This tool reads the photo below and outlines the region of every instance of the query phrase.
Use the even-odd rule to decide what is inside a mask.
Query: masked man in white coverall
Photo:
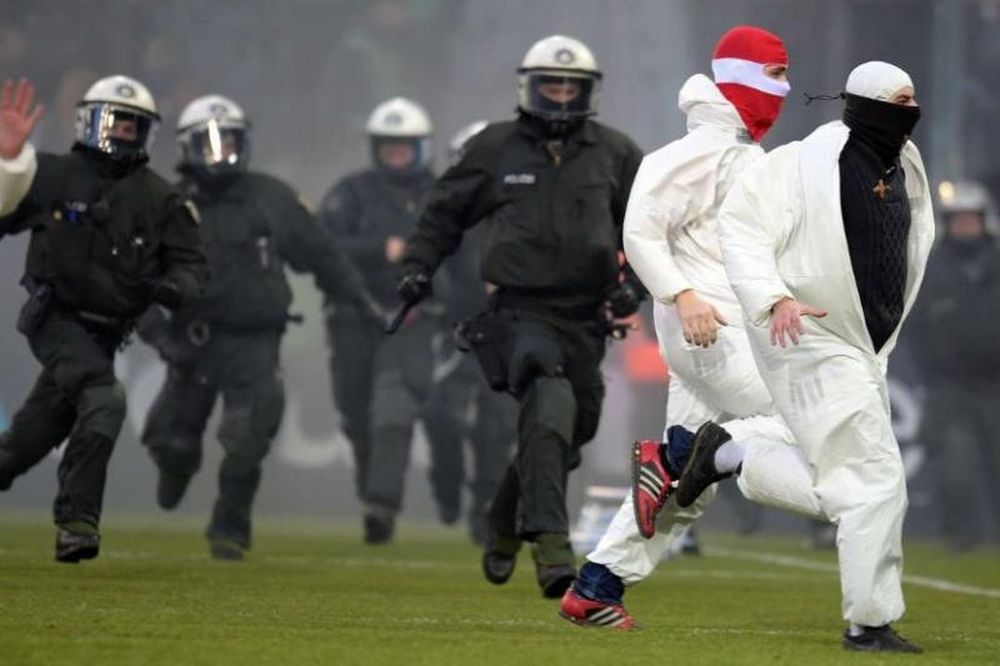
[[[714,487],[688,509],[666,499],[690,449],[693,431],[710,419],[725,423],[742,439],[762,435],[778,441],[783,450],[795,451],[784,443],[792,438],[779,418],[747,418],[772,413],[770,396],[759,376],[744,328],[740,307],[726,277],[717,230],[717,213],[727,193],[741,173],[765,154],[758,143],[776,119],[789,86],[786,77],[788,55],[779,37],[758,28],[743,25],[729,30],[720,40],[713,55],[714,82],[701,74],[689,78],[679,93],[679,107],[687,116],[688,134],[645,157],[635,178],[624,223],[624,247],[630,263],[655,299],[654,316],[661,352],[671,369],[666,418],[668,444],[650,441],[636,442],[633,454],[633,495],[627,498],[562,602],[560,615],[578,624],[630,628],[634,622],[622,606],[623,587],[643,581],[714,496]]]
[[[726,199],[718,218],[725,268],[748,322],[747,332],[761,375],[804,455],[805,465],[796,467],[753,454],[757,443],[742,441],[741,433],[710,423],[700,429],[674,498],[679,506],[689,505],[712,483],[735,472],[744,495],[761,502],[825,517],[836,525],[844,616],[849,625],[843,639],[844,648],[871,651],[920,652],[920,648],[902,639],[889,625],[903,615],[901,534],[907,499],[904,469],[892,427],[886,376],[888,358],[920,286],[934,233],[932,201],[919,151],[908,139],[919,117],[912,81],[902,69],[881,61],[858,66],[846,80],[844,120],[823,125],[803,140],[780,147],[746,171]]]

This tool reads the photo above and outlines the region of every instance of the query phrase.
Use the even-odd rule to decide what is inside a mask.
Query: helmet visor
[[[224,126],[213,119],[195,129],[188,131],[182,139],[183,162],[195,166],[234,168],[246,167],[249,149],[246,128],[242,126]]]
[[[597,82],[594,76],[566,74],[550,72],[529,72],[524,75],[527,79],[527,111],[550,119],[570,119],[594,114],[593,101]]]
[[[148,156],[153,143],[158,125],[158,119],[148,113],[132,108],[104,102],[83,104],[79,110],[78,142],[115,157],[131,158]]]

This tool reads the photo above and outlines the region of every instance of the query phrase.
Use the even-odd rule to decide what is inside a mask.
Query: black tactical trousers
[[[114,352],[121,340],[121,333],[86,325],[66,313],[53,311],[29,338],[31,350],[43,367],[42,372],[23,406],[13,417],[10,428],[0,436],[0,490],[8,489],[15,478],[27,471],[68,438],[58,470],[59,489],[54,505],[54,520],[57,525],[83,532],[97,530],[100,521],[108,462],[123,422],[126,408],[124,391],[115,378],[113,366]]]
[[[364,499],[364,482],[367,474],[371,445],[371,428],[375,354],[385,335],[355,313],[348,313],[341,318],[328,320],[328,337],[333,350],[330,360],[330,370],[335,404],[340,415],[342,429],[349,440],[354,454],[356,493],[359,499]]]
[[[271,329],[247,334],[213,333],[211,339],[190,365],[170,368],[165,383],[148,416],[142,439],[158,467],[166,473],[182,476],[194,474],[200,468],[204,430],[219,394],[224,402],[217,437],[225,452],[218,474],[219,492],[206,533],[208,539],[226,539],[247,548],[251,545],[251,514],[253,501],[261,479],[261,465],[279,428],[284,410],[284,391],[279,368],[280,333]]]
[[[433,378],[434,363],[432,351],[432,340],[439,327],[435,319],[421,318],[404,325],[398,332],[383,341],[376,356],[371,430],[372,434],[370,455],[365,483],[365,502],[371,507],[394,513],[401,509],[404,492],[405,475],[409,464],[411,443],[417,419],[425,421]],[[435,471],[439,466],[443,447],[451,449],[458,444],[454,440],[430,439],[432,466],[431,477],[442,476]]]
[[[491,529],[497,533],[532,540],[540,533],[569,534],[569,523],[566,502],[568,474],[581,463],[581,447],[592,439],[597,430],[605,388],[599,367],[605,352],[604,334],[597,322],[573,321],[532,312],[500,309],[500,313],[510,319],[513,350],[509,365],[512,386],[521,387],[517,430],[518,442],[516,459],[508,468],[490,507],[489,520]]]
[[[431,480],[438,505],[458,508],[466,476],[466,451],[464,443],[467,439],[472,455],[472,477],[468,484],[473,498],[469,518],[478,519],[492,499],[510,461],[516,434],[517,404],[510,395],[491,391],[479,373],[473,356],[456,350],[458,366],[448,375],[434,384],[428,399],[424,422],[433,450],[437,452],[431,472]]]
[[[1000,474],[1000,447],[996,438],[1000,432],[1000,412],[997,399],[1000,388],[993,380],[977,385],[959,381],[937,382],[929,386],[920,441],[929,447],[929,462],[938,483],[943,535],[951,546],[960,550],[972,548],[988,535],[991,527],[1000,535],[1000,494],[995,483]],[[987,511],[984,515],[981,510],[980,493],[985,493]]]

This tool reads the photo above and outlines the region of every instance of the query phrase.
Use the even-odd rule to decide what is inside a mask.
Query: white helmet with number
[[[215,94],[196,98],[183,109],[178,122],[176,136],[181,152],[181,165],[205,169],[211,172],[226,172],[246,169],[249,158],[249,134],[250,123],[241,107],[231,99]]]
[[[90,87],[76,107],[76,140],[78,144],[100,151],[116,159],[127,161],[145,161],[154,142],[160,119],[153,96],[143,84],[134,79],[120,75],[100,79]]]
[[[370,114],[366,124],[366,131],[372,142],[373,158],[377,165],[396,171],[403,171],[428,168],[431,158],[430,138],[433,132],[433,125],[427,112],[418,104],[404,97],[396,97],[381,103]],[[414,159],[409,167],[401,168],[388,165],[380,158],[380,145],[387,143],[402,143],[412,143],[414,151]]]
[[[523,112],[551,121],[570,121],[594,115],[602,76],[593,53],[583,42],[571,37],[560,35],[552,35],[537,42],[527,51],[518,70],[517,90],[518,106]],[[552,86],[572,84],[573,88],[569,93],[563,92],[555,97],[544,93],[544,86]]]
[[[477,120],[465,126],[453,135],[448,144],[448,150],[449,158],[452,163],[457,163],[463,156],[468,143],[470,141],[487,127],[490,124],[484,120]]]
[[[984,228],[987,232],[995,235],[1000,233],[1000,218],[993,198],[984,186],[976,181],[967,180],[943,181],[938,185],[938,194],[937,211],[944,222],[951,216],[958,213],[974,213],[982,216]]]

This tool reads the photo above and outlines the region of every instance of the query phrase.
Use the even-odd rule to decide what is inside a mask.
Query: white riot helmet
[[[234,101],[220,95],[207,95],[194,100],[185,107],[179,118],[176,135],[181,153],[181,166],[204,170],[210,173],[225,173],[245,170],[249,160],[249,132],[250,124],[242,108]]]
[[[427,112],[418,104],[404,97],[396,97],[381,103],[370,113],[366,126],[366,132],[370,136],[373,160],[378,167],[398,172],[411,172],[428,168],[431,161],[431,149],[430,138],[433,132],[433,126]],[[402,167],[386,164],[380,156],[382,145],[388,143],[408,143],[412,145],[414,153],[411,163],[407,167]]]
[[[100,151],[115,159],[126,161],[146,161],[155,139],[160,119],[153,96],[143,84],[129,77],[117,75],[100,79],[90,87],[76,107],[76,143]]]
[[[489,123],[484,120],[477,120],[465,126],[455,133],[449,141],[448,148],[449,159],[452,164],[457,163],[464,155],[467,146],[470,141],[487,127]]]
[[[984,186],[978,182],[966,180],[942,181],[938,186],[938,193],[937,212],[945,226],[951,216],[962,213],[973,213],[982,217],[984,232],[994,235],[1000,234],[1000,218],[994,201],[990,194]],[[942,231],[947,234],[947,227]]]
[[[518,70],[517,91],[519,109],[525,113],[550,121],[572,121],[596,114],[597,101],[602,74],[590,49],[578,39],[560,35],[553,35],[536,42],[526,53]],[[578,92],[570,98],[561,101],[545,95],[541,92],[543,86],[568,83],[578,85]]]

